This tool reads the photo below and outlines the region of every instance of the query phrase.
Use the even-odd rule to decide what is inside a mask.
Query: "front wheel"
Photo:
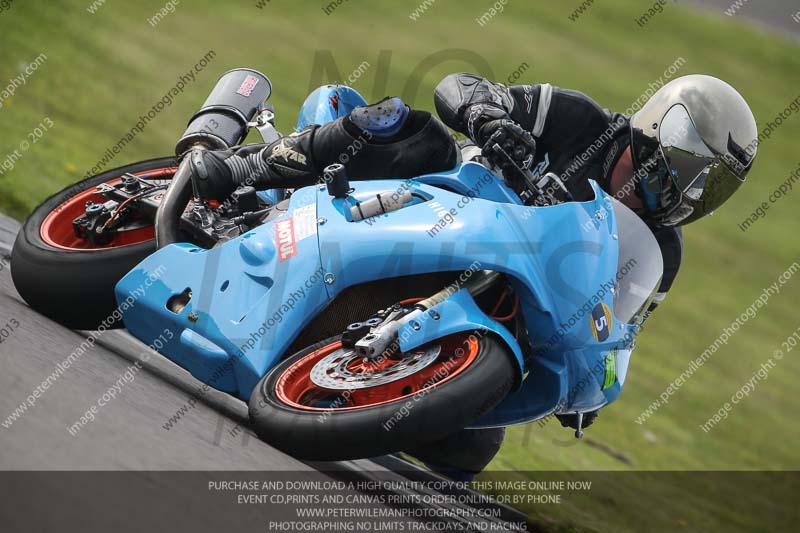
[[[111,327],[122,327],[120,321],[109,318],[116,308],[114,289],[117,282],[132,268],[155,250],[153,220],[137,219],[119,230],[110,242],[98,246],[77,236],[73,228],[73,220],[85,212],[87,202],[102,203],[108,200],[97,192],[97,187],[104,184],[112,185],[120,182],[126,173],[161,184],[168,184],[176,170],[177,159],[170,157],[137,163],[119,168],[85,179],[53,195],[36,208],[22,226],[12,250],[11,273],[17,291],[33,309],[66,326],[75,329],[96,329],[104,322]]]
[[[506,396],[514,381],[514,369],[507,348],[492,336],[475,337],[467,332],[446,337],[408,353],[370,361],[343,347],[339,338],[335,337],[308,348],[283,361],[264,377],[253,392],[249,403],[251,420],[259,437],[279,449],[301,459],[325,461],[372,457],[418,447],[461,429],[491,410]]]

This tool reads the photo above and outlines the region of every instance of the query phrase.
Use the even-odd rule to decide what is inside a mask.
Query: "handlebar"
[[[524,169],[519,166],[516,160],[503,149],[499,143],[495,143],[490,147],[496,156],[504,161],[506,168],[510,166],[512,170],[525,180],[526,189],[533,197],[532,203],[539,201],[543,201],[548,205],[553,205],[567,201],[573,201],[573,196],[569,191],[558,176],[552,172],[540,177],[534,175],[530,169]],[[561,198],[554,193],[557,191]],[[527,205],[526,199],[523,199]]]

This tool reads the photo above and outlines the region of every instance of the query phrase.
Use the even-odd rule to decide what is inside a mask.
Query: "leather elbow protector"
[[[468,108],[476,104],[486,104],[496,106],[507,114],[512,108],[513,104],[506,87],[492,82],[480,76],[467,73],[450,74],[442,80],[435,89],[434,100],[436,111],[443,122],[454,130],[465,133],[467,129],[465,114]]]

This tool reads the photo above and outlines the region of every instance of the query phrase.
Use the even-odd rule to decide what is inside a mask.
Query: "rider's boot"
[[[456,163],[457,151],[453,138],[443,124],[429,113],[411,109],[398,98],[388,98],[375,104],[357,108],[349,115],[320,126],[315,125],[266,145],[249,145],[237,150],[211,151],[197,151],[190,156],[198,192],[204,198],[223,199],[240,185],[251,185],[257,189],[282,188],[296,188],[317,183],[324,168],[333,163],[343,163],[351,180],[355,180],[381,177],[408,178],[422,174],[451,169]]]

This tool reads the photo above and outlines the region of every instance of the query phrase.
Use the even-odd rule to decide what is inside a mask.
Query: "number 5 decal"
[[[597,342],[601,342],[608,338],[611,328],[613,324],[613,320],[610,307],[603,303],[598,303],[592,311],[590,324],[593,336]]]

